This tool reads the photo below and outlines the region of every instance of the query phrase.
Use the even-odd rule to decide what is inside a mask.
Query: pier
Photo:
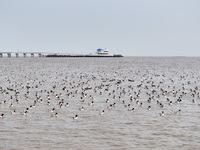
[[[25,57],[29,57],[27,56],[33,57],[37,56],[38,57],[46,57],[44,56],[48,55],[48,53],[34,52],[0,52],[0,56],[1,58],[5,56],[10,57],[21,57],[19,56]]]
[[[74,54],[58,53],[52,53],[36,52],[0,52],[0,58],[7,56],[8,58],[15,57],[26,57],[24,58],[29,57],[123,57],[123,55],[119,54],[85,54],[87,55],[83,54]]]

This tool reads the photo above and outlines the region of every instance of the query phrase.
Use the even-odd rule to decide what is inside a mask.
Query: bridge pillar
[[[11,53],[7,53],[8,57],[11,57]]]
[[[0,55],[1,59],[3,56],[3,54],[1,52]]]
[[[31,53],[31,57],[34,57],[34,53]]]
[[[25,53],[23,53],[24,57],[27,57],[27,54]]]
[[[15,53],[17,58],[18,56],[19,58],[19,54],[17,53]]]

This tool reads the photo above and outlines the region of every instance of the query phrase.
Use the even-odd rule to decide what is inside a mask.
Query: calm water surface
[[[0,149],[4,150],[27,149],[111,149],[115,150],[130,149],[192,149],[200,149],[200,97],[199,93],[200,89],[200,58],[196,57],[127,57],[123,58],[0,58],[0,115],[4,113],[4,117],[0,119]],[[73,119],[74,115],[78,115],[78,119]],[[100,114],[104,109],[104,115]],[[83,107],[82,111],[79,109]]]

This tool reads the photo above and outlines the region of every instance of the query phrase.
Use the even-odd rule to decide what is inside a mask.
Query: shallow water
[[[200,72],[200,58],[196,57],[125,57],[123,58],[0,58],[0,114],[5,114],[5,118],[0,118],[0,149],[102,149],[173,149],[200,149],[200,98],[199,94]],[[77,113],[78,119],[73,121],[73,118]],[[105,110],[104,115],[100,115],[101,110]],[[93,107],[87,104],[94,101]],[[109,106],[115,103],[116,105],[109,109]],[[164,110],[164,116],[159,115]],[[147,110],[148,106],[151,106],[151,110]],[[50,111],[55,107],[55,112]],[[27,114],[24,113],[28,107]],[[36,105],[31,110],[31,106]],[[78,110],[83,107],[83,111]],[[16,113],[12,114],[15,109]],[[168,104],[172,101],[172,105]],[[65,106],[68,102],[69,106]],[[56,111],[58,115],[55,116]],[[109,99],[108,103],[105,102]]]

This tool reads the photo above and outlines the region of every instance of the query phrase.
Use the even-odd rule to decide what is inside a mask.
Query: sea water
[[[111,149],[115,150],[130,149],[196,149],[200,149],[200,98],[199,94],[200,88],[200,57],[134,57],[112,58],[38,58],[0,58],[0,115],[4,114],[4,117],[0,118],[0,149],[4,150],[27,149]],[[77,119],[73,119],[74,115],[78,115]],[[104,109],[104,115],[100,114]],[[82,111],[79,110],[83,107]]]

